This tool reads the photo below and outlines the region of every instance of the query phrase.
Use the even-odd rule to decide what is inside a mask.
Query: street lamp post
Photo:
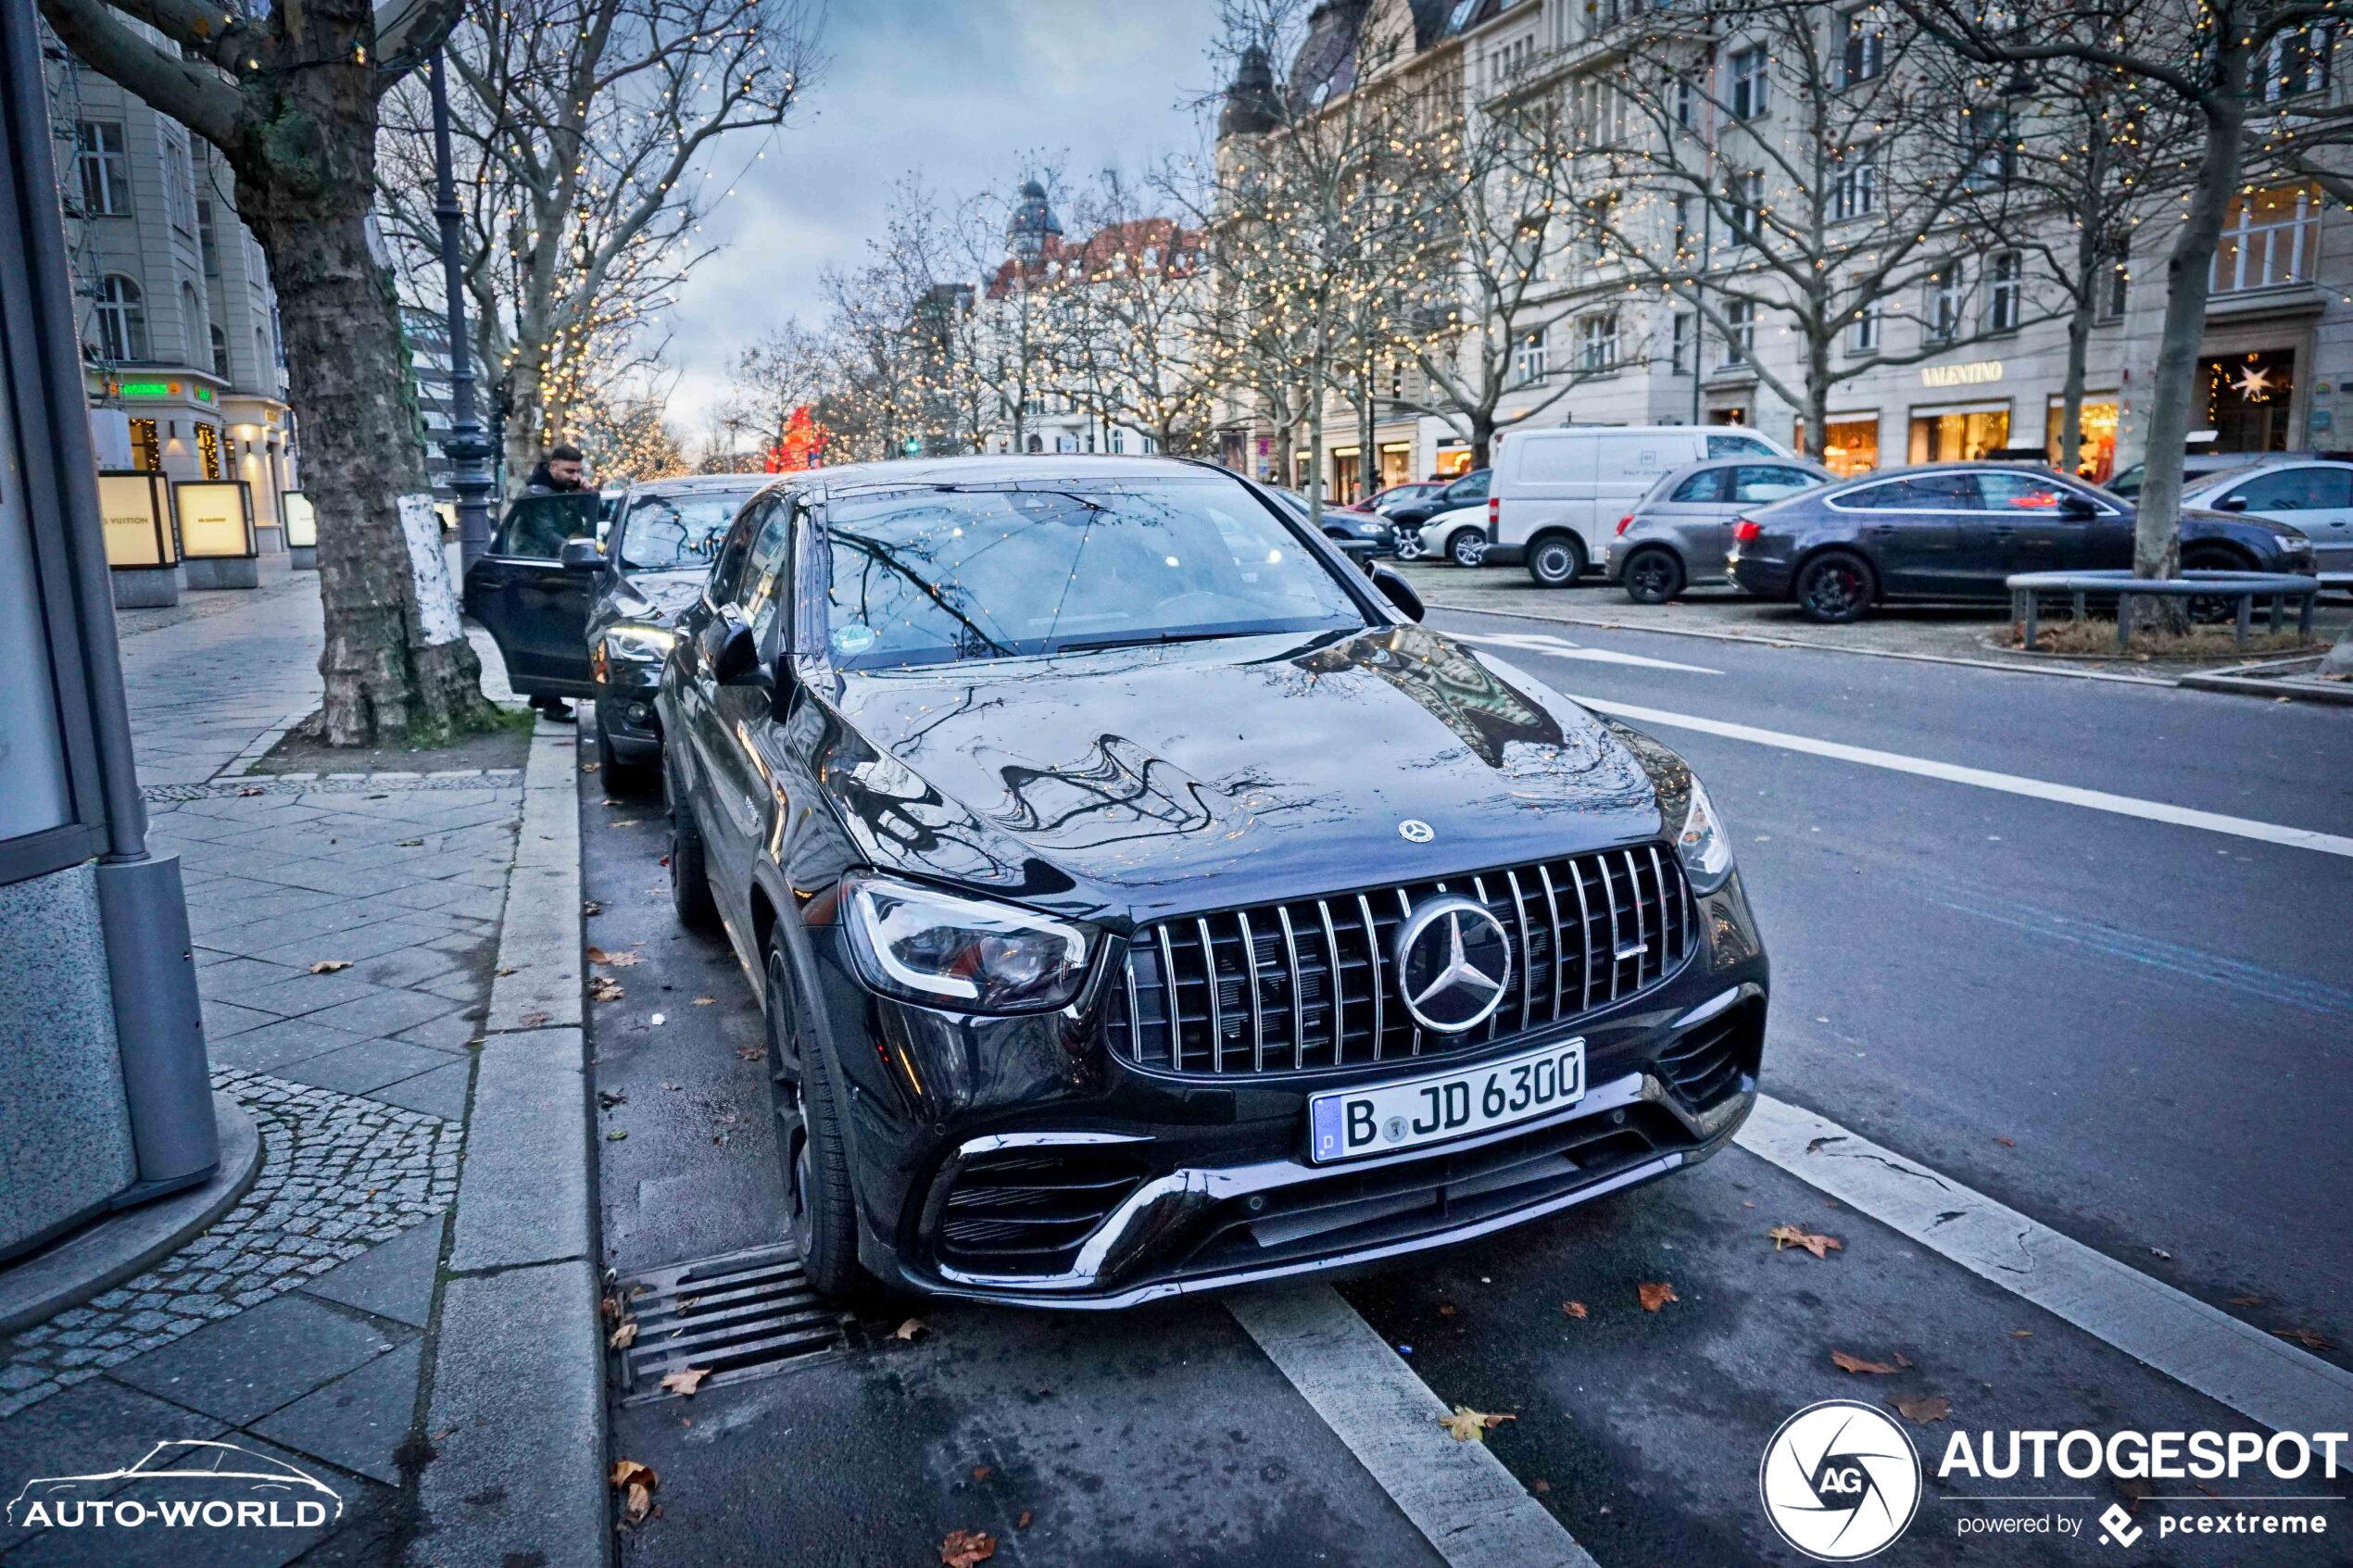
[[[494,483],[484,462],[492,454],[476,414],[474,374],[469,339],[459,245],[459,212],[455,199],[449,113],[441,50],[430,61],[429,74],[434,138],[436,206],[445,282],[451,389],[451,432],[443,448],[451,464],[459,528],[461,573],[487,552],[491,535],[487,500]]]

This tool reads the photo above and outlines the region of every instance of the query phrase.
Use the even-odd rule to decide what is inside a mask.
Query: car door
[[[1831,502],[1834,510],[1859,514],[1854,518],[1855,539],[1878,572],[1882,593],[1905,596],[1945,596],[1966,593],[1960,543],[1963,522],[1975,521],[1976,489],[1973,478],[1966,472],[1932,472],[1889,480],[1842,495]]]
[[[694,732],[712,823],[704,847],[719,897],[741,930],[748,932],[750,863],[760,847],[774,803],[773,784],[760,746],[761,731],[774,715],[775,692],[772,673],[792,586],[788,567],[792,508],[787,497],[774,496],[761,503],[741,571],[720,599],[700,643],[697,691],[703,711]],[[737,625],[750,630],[762,679],[718,683],[710,662],[721,641]]]
[[[2050,476],[2021,471],[1985,471],[1977,474],[1980,500],[1995,564],[2004,575],[2017,572],[2091,570],[2103,562],[2102,513],[2115,514],[2118,509]]]
[[[2323,572],[2353,571],[2353,465],[2316,463],[2267,469],[2237,483],[2211,503],[2216,508],[2267,518],[2298,529],[2311,540],[2317,570]]]
[[[567,539],[597,537],[599,497],[595,492],[527,495],[511,503],[486,551],[465,574],[466,609],[483,623],[499,647],[511,685],[523,695],[594,695],[585,628],[598,574],[566,571],[558,558]]]

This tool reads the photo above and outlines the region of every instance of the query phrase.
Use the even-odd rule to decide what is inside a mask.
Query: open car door
[[[499,648],[513,689],[525,696],[590,696],[594,694],[585,626],[599,575],[596,571],[566,569],[560,558],[566,541],[575,539],[594,542],[598,536],[600,498],[595,491],[524,495],[511,504],[494,536],[489,551],[465,573],[465,607],[490,633]]]

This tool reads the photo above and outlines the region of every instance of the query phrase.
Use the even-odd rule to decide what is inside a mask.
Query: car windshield
[[[624,570],[655,571],[708,568],[738,512],[758,487],[685,494],[641,494],[632,498],[622,522],[621,564]]]
[[[1331,571],[1244,487],[1227,479],[1206,475],[1110,482],[1096,480],[980,487],[930,485],[835,497],[827,508],[824,596],[827,643],[837,662],[854,669],[924,664],[1280,632],[1346,631],[1366,625],[1365,615]]]

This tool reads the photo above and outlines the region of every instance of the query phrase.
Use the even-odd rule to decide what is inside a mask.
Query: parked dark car
[[[1793,600],[1810,621],[1852,621],[1876,604],[1899,600],[2002,600],[2007,576],[2021,571],[2129,568],[2135,520],[2132,503],[2095,486],[2030,466],[1954,463],[1878,471],[1745,512],[1733,524],[1730,572],[1736,585],[1759,597]],[[2311,544],[2298,530],[2260,518],[2196,510],[2183,512],[2181,532],[2183,568],[2310,572]]]
[[[1441,512],[1484,503],[1488,497],[1491,470],[1481,468],[1466,471],[1432,493],[1388,508],[1386,515],[1400,527],[1417,527]]]
[[[1680,759],[1478,650],[1416,624],[1420,601],[1390,568],[1366,577],[1267,492],[1221,470],[1170,459],[1002,457],[854,466],[782,479],[748,507],[678,634],[661,688],[674,897],[682,920],[721,924],[762,997],[790,1230],[812,1284],[837,1295],[871,1275],[905,1288],[1047,1306],[1104,1307],[1396,1256],[1508,1227],[1688,1164],[1720,1148],[1752,1105],[1766,1017],[1768,966],[1723,828]]]
[[[1377,558],[1395,556],[1397,548],[1397,527],[1384,517],[1367,511],[1327,506],[1321,516],[1321,531],[1335,542],[1349,546],[1352,555]],[[1266,487],[1301,519],[1310,516],[1308,498],[1292,489]]]
[[[1831,471],[1809,460],[1748,456],[1707,459],[1668,471],[1618,521],[1602,564],[1605,580],[1621,584],[1630,601],[1653,605],[1668,602],[1691,585],[1720,582],[1725,574],[1733,521],[1744,511],[1833,481]]]
[[[1444,489],[1449,480],[1409,481],[1389,486],[1354,504],[1357,508],[1378,512],[1386,516],[1398,508],[1434,495]]]

